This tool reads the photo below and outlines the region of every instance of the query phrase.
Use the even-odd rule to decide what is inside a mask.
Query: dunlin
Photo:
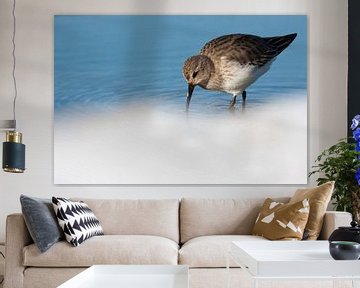
[[[281,52],[290,45],[297,35],[297,33],[287,35],[272,37],[261,37],[253,35],[239,34],[226,35],[214,39],[205,44],[198,55],[193,56],[187,59],[184,63],[182,72],[188,84],[188,89],[186,107],[188,111],[192,95],[194,89],[197,85],[205,89],[226,92],[232,94],[232,98],[229,108],[233,109],[236,103],[236,99],[239,94],[242,94],[243,102],[243,108],[246,100],[246,88],[256,81],[259,77],[268,71],[272,63]]]

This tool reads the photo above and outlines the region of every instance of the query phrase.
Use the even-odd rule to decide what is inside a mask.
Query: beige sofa
[[[32,241],[21,214],[13,214],[8,216],[6,230],[6,243],[5,288],[48,288],[55,287],[90,266],[96,264],[168,264],[175,265],[179,264],[190,265],[190,288],[224,288],[227,279],[226,266],[226,259],[227,251],[231,241],[237,240],[268,241],[261,237],[250,235],[254,223],[264,199],[199,199],[185,198],[180,201],[176,199],[142,200],[120,200],[80,199],[88,204],[100,221],[106,235],[91,238],[76,248],[64,241],[59,242],[42,255]],[[343,212],[326,212],[321,238],[326,239],[337,226],[348,225],[351,218],[350,214]],[[231,279],[232,286],[243,281],[243,272],[232,262]]]

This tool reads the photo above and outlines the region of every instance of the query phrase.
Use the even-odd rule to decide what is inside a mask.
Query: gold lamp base
[[[5,167],[2,169],[6,172],[13,173],[24,173],[25,170],[18,168]]]

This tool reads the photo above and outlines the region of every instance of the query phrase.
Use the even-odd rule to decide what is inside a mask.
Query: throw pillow
[[[310,208],[310,212],[307,224],[305,228],[305,232],[308,236],[306,239],[304,236],[304,240],[316,240],[318,237],[321,231],[323,223],[323,219],[328,205],[331,199],[332,194],[334,187],[334,183],[335,182],[331,181],[314,188],[298,189],[294,195],[291,199],[289,203],[294,203],[300,201],[304,199],[309,199]]]
[[[291,204],[286,204],[274,201],[268,197],[265,201],[260,211],[252,232],[253,235],[262,236],[270,240],[285,240],[289,239],[294,240],[301,240],[303,235],[304,229],[308,219],[309,213],[309,204],[307,199]]]
[[[58,241],[64,238],[64,234],[58,223],[56,216],[53,209],[51,199],[43,199],[25,196],[26,195],[21,195],[20,200],[22,212],[27,228],[34,242],[42,253],[46,251]]]
[[[69,199],[53,197],[52,200],[57,219],[60,225],[64,232],[67,241],[75,246],[78,246],[86,240],[94,236],[99,235],[103,235],[103,230],[101,226],[99,221],[88,206],[88,205],[81,201],[80,202],[70,201]]]

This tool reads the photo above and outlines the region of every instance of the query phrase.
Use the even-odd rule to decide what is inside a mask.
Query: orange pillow
[[[309,204],[307,199],[295,203],[287,204],[276,202],[269,198],[265,200],[265,201],[260,211],[252,232],[253,235],[262,236],[270,240],[302,240],[303,234],[309,215]]]

